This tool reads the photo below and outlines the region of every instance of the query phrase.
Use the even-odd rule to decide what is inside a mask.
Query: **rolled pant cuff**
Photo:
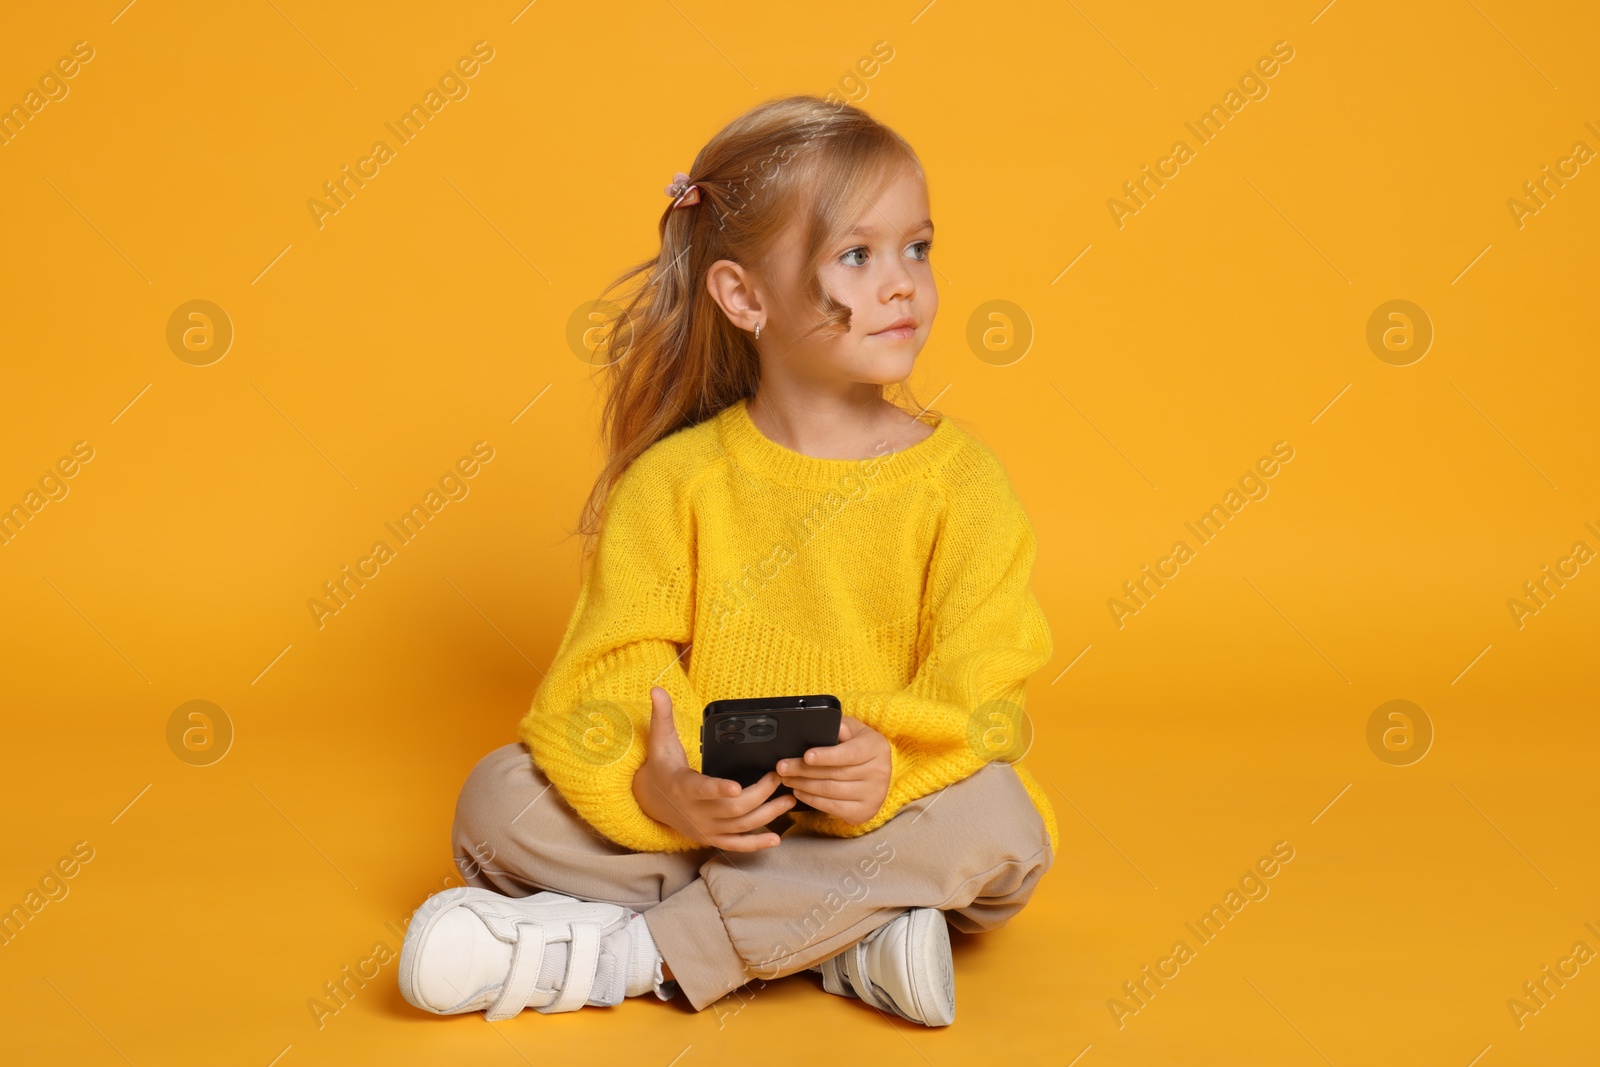
[[[698,878],[643,913],[652,936],[680,988],[696,1011],[702,1010],[729,992],[742,986],[753,977],[728,937],[721,915],[704,880]]]

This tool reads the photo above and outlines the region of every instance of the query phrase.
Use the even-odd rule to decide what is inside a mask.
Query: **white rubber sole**
[[[914,908],[908,914],[907,946],[913,957],[908,963],[912,976],[911,993],[914,1003],[905,1007],[925,1025],[942,1026],[953,1023],[955,1011],[954,970],[947,922],[940,910],[931,908]],[[920,969],[911,964],[919,959],[929,965],[926,969]]]
[[[865,1000],[875,1008],[933,1028],[952,1024],[955,1016],[955,984],[948,925],[941,910],[919,906],[903,913],[856,944],[811,969],[821,972],[824,990],[836,995]]]

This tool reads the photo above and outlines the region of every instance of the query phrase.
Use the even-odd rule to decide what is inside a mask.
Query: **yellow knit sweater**
[[[934,431],[909,447],[864,460],[811,458],[771,441],[754,425],[743,400],[656,443],[628,467],[607,498],[597,548],[585,566],[577,602],[551,666],[518,730],[535,762],[569,804],[602,835],[631,850],[672,852],[704,846],[643,814],[632,793],[632,776],[645,759],[653,684],[672,696],[675,723],[690,766],[700,769],[699,730],[704,705],[713,699],[832,693],[848,714],[886,735],[893,750],[888,798],[874,817],[857,825],[823,812],[795,812],[795,823],[829,836],[852,837],[876,829],[907,803],[967,777],[992,759],[1019,760],[1031,738],[1023,712],[1025,679],[1052,657],[1051,633],[1030,585],[1036,547],[1034,531],[994,453],[946,417],[922,416]],[[1053,851],[1059,843],[1054,812],[1037,780],[1018,762],[1015,768],[1046,825]]]

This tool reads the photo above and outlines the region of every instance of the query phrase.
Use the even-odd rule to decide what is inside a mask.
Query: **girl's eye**
[[[857,256],[866,257],[870,251],[864,246],[858,246],[841,254],[840,259],[852,266],[864,266],[864,261],[851,261],[848,257]],[[912,258],[922,261],[926,260],[931,252],[932,240],[923,240],[914,243],[907,248],[912,249],[921,249],[920,255],[913,254]]]

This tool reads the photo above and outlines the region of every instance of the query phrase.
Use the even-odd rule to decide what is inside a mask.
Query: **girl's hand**
[[[732,780],[707,776],[690,768],[674,726],[671,697],[662,687],[651,688],[652,710],[646,760],[633,776],[632,791],[644,814],[704,844],[728,851],[751,852],[778,845],[781,838],[771,832],[755,833],[795,804],[789,795],[768,799],[780,783],[776,772],[770,772],[751,786],[742,788]]]
[[[819,810],[833,814],[852,824],[864,823],[877,814],[887,796],[892,766],[890,744],[886,736],[846,714],[841,720],[839,744],[808,749],[803,758],[781,760],[777,766],[781,782],[794,790],[794,795]]]

